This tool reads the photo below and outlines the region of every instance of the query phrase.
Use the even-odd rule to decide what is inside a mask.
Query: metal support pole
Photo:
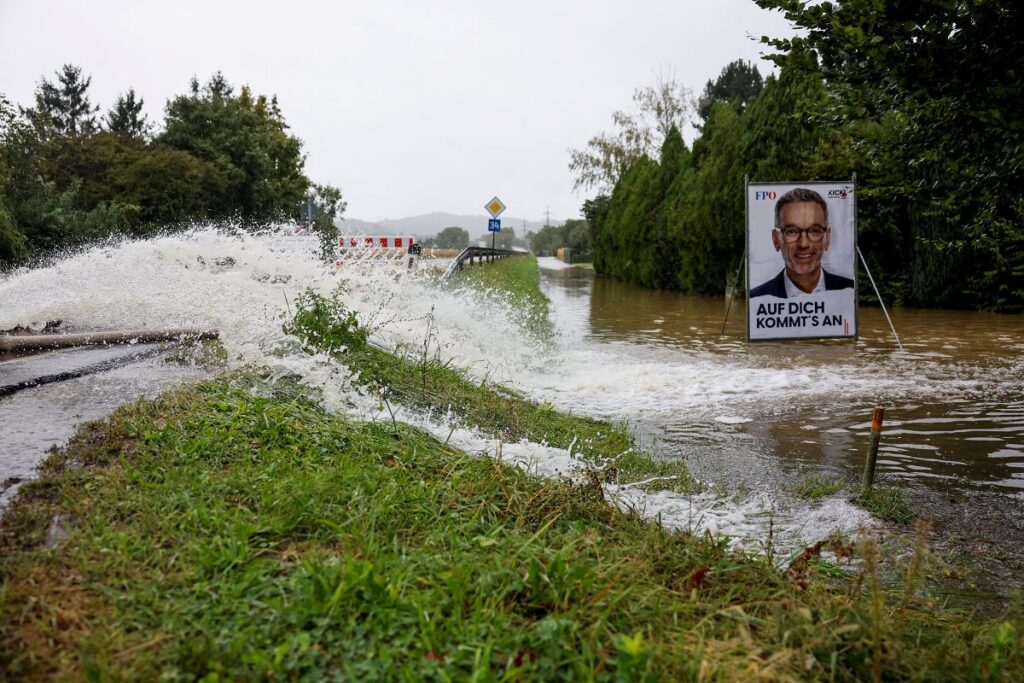
[[[865,466],[862,481],[862,496],[867,496],[870,492],[873,482],[882,425],[885,410],[883,406],[877,406],[874,410],[868,444]]]
[[[875,282],[862,253],[858,245],[857,253],[873,287],[881,307],[893,333],[900,351],[904,351],[899,337],[897,333]]]
[[[739,278],[746,259],[746,254],[741,259],[741,263],[737,270],[736,275],[734,279],[732,288],[730,289],[725,318],[723,322],[722,330],[721,334],[724,335],[727,321],[731,307],[731,303],[735,290],[738,285]]]

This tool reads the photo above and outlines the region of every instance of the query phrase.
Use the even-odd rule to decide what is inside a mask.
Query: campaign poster
[[[766,340],[857,337],[856,240],[856,203],[854,182],[842,182],[748,183],[747,188],[747,308],[748,340]]]

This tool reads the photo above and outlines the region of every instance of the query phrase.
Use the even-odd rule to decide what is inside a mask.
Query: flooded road
[[[887,407],[875,479],[876,486],[898,487],[913,508],[933,524],[932,545],[951,558],[974,568],[962,579],[964,593],[973,601],[1024,588],[1024,317],[953,311],[898,309],[890,313],[905,350],[900,351],[880,308],[860,307],[860,337],[855,341],[745,343],[745,302],[734,300],[723,335],[726,301],[643,289],[593,275],[592,271],[542,261],[542,280],[563,345],[588,360],[593,367],[589,380],[570,379],[576,390],[570,408],[594,411],[627,423],[662,457],[684,459],[697,475],[731,491],[789,491],[810,475],[841,483],[848,498],[858,492],[873,406]],[[541,395],[549,394],[543,380],[535,377]],[[555,363],[550,372],[563,372]]]
[[[698,464],[713,452],[717,467],[744,478],[751,470],[741,465],[767,452],[784,464],[827,469],[851,478],[860,471],[873,406],[884,405],[887,411],[877,470],[880,480],[905,480],[941,491],[980,490],[1024,495],[1024,317],[953,311],[897,309],[891,313],[905,350],[900,352],[880,308],[861,307],[861,337],[854,341],[746,343],[744,302],[733,302],[724,336],[725,301],[645,290],[603,278],[583,269],[544,270],[545,291],[553,302],[561,336],[598,349],[614,349],[627,365],[651,363],[695,368],[678,393],[696,395],[704,401],[665,396],[665,407],[650,403],[630,416],[650,438],[677,444]],[[665,390],[655,381],[655,394]],[[724,446],[732,453],[722,460]]]
[[[0,386],[10,386],[61,373],[87,372],[80,377],[22,389],[0,401],[0,511],[13,496],[18,484],[33,477],[38,463],[52,447],[63,445],[82,423],[102,418],[122,404],[144,397],[154,397],[166,388],[188,379],[203,376],[202,370],[191,366],[165,362],[162,343],[68,349],[0,360]]]

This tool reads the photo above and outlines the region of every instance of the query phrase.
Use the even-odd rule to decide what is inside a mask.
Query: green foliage
[[[367,329],[361,326],[354,312],[347,310],[340,300],[326,298],[312,291],[307,291],[300,295],[296,302],[297,311],[293,319],[283,327],[286,332],[299,338],[307,348],[332,353],[340,353],[366,350],[369,333]]]
[[[742,196],[744,163],[742,119],[736,103],[724,103],[715,106],[703,128],[703,135],[693,144],[694,169],[676,180],[665,208],[669,211],[667,228],[678,246],[675,286],[685,291],[712,295],[720,293],[728,275],[735,269],[743,252],[744,228]]]
[[[864,496],[857,498],[856,502],[880,519],[900,524],[907,524],[914,520],[917,516],[913,508],[906,500],[900,488],[884,487],[874,487]]]
[[[190,94],[177,96],[167,103],[164,131],[156,139],[161,143],[211,163],[225,176],[227,183],[222,212],[226,214],[236,212],[246,218],[262,219],[292,214],[305,196],[310,181],[301,173],[304,161],[300,141],[289,133],[275,97],[254,96],[246,85],[235,97],[232,86],[217,72],[203,88],[193,79]]]
[[[666,218],[662,215],[670,201],[669,192],[674,187],[675,179],[690,170],[692,158],[677,129],[672,128],[668,134],[662,147],[662,164],[644,157],[629,169],[618,184],[608,201],[607,212],[593,228],[592,235],[595,253],[595,270],[643,286],[661,288],[674,287],[677,264],[677,248],[673,241],[674,236],[666,227]]]
[[[741,112],[751,100],[758,95],[764,85],[763,78],[753,63],[742,60],[735,60],[724,67],[715,81],[708,80],[703,92],[698,101],[697,112],[703,121],[707,121],[714,106],[719,103],[736,102]]]
[[[469,234],[466,229],[456,226],[449,226],[440,231],[436,236],[433,245],[439,248],[454,249],[464,249],[469,246]]]
[[[7,209],[0,204],[0,267],[9,263],[13,263],[26,259],[29,254],[27,237],[17,229]]]
[[[574,174],[574,189],[596,188],[603,194],[610,192],[628,169],[645,157],[653,157],[663,144],[672,129],[680,130],[688,124],[693,108],[693,98],[688,88],[671,76],[659,78],[655,85],[635,89],[633,96],[634,112],[616,111],[611,115],[616,131],[612,134],[602,133],[590,139],[583,149],[569,149],[570,157],[569,169]]]
[[[1022,62],[1022,48],[1013,28],[1018,6],[1005,0],[950,4],[941,0],[912,4],[854,0],[840,3],[758,0],[762,6],[782,9],[804,34],[785,40],[766,40],[782,52],[773,58],[782,68],[778,77],[769,77],[760,90],[756,70],[740,61],[731,63],[705,89],[700,112],[706,121],[693,145],[693,162],[680,164],[663,152],[658,161],[666,184],[654,182],[649,160],[630,159],[592,225],[595,270],[644,286],[718,295],[744,250],[743,175],[755,181],[858,179],[858,242],[888,301],[897,304],[1024,311],[1024,204],[1018,192],[1024,160],[1024,113],[1015,103],[1023,97],[1021,75],[1004,65]],[[864,301],[875,301],[870,286],[859,288]],[[658,265],[668,259],[671,270]]]
[[[501,231],[497,233],[491,233],[493,236],[494,247],[500,249],[512,249],[516,242],[516,234],[514,228],[508,227],[503,227]],[[485,246],[490,246],[490,242]]]
[[[313,226],[323,238],[324,259],[332,259],[337,230],[332,220],[346,209],[339,189],[312,183],[301,173],[304,161],[299,140],[289,134],[276,100],[253,96],[246,87],[236,97],[224,77],[217,73],[202,90],[195,81],[190,95],[175,98],[168,104],[166,130],[156,141],[148,140],[149,125],[133,88],[120,96],[106,117],[107,131],[100,131],[88,93],[90,81],[77,66],[65,65],[54,84],[44,78],[37,89],[35,107],[18,114],[12,104],[0,94],[0,267],[8,267],[54,250],[73,247],[116,234],[143,236],[210,218],[239,217],[257,221],[295,216],[308,188],[322,215]]]
[[[569,219],[562,225],[558,226],[546,225],[539,231],[529,235],[529,245],[532,253],[553,255],[561,248],[569,249],[571,254],[571,262],[576,263],[587,262],[592,259],[592,250],[590,228],[587,220]]]
[[[842,482],[819,475],[808,475],[798,481],[794,487],[794,492],[799,496],[813,500],[819,500],[824,497],[838,493],[842,488]]]
[[[329,185],[312,183],[311,186],[311,198],[314,204],[318,207],[319,213],[332,221],[337,218],[341,218],[348,204],[342,198],[342,193],[340,189]]]
[[[57,73],[57,85],[43,77],[35,94],[36,107],[23,111],[42,137],[89,135],[99,129],[94,116],[100,107],[91,105],[87,92],[91,82],[91,77],[84,77],[81,68],[67,63]]]
[[[114,106],[107,115],[106,122],[106,131],[125,137],[138,140],[143,140],[148,136],[150,128],[146,117],[142,112],[144,101],[141,97],[137,99],[134,89],[130,88],[128,92],[119,96]]]
[[[1024,47],[1018,37],[1019,5],[1009,0],[978,0],[968,3],[929,0],[913,3],[879,3],[868,0],[823,3],[788,0],[756,0],[761,7],[781,10],[801,33],[791,39],[761,39],[779,51],[771,58],[788,69],[823,74],[831,95],[826,120],[845,129],[866,160],[862,196],[874,203],[865,207],[879,241],[866,240],[866,252],[895,248],[903,254],[902,263],[885,263],[891,271],[900,266],[910,273],[900,294],[908,304],[1024,311],[1024,292],[1021,283],[1024,211],[1018,198],[1024,154],[1024,78],[1015,66],[1024,63]]]

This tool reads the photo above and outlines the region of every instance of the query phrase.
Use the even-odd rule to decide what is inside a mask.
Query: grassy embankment
[[[787,572],[730,552],[722,542],[667,531],[607,504],[596,479],[576,483],[535,479],[498,462],[457,452],[424,433],[396,423],[360,424],[326,414],[304,392],[285,382],[270,385],[250,373],[232,375],[119,409],[112,417],[81,430],[67,448],[53,455],[7,516],[0,539],[0,668],[6,679],[232,680],[273,678],[428,679],[738,680],[767,679],[872,680],[1011,680],[1022,673],[1018,618],[983,624],[936,606],[927,594],[918,555],[905,565],[907,582],[896,593],[881,584],[877,546],[869,540],[839,552],[859,552],[865,564],[862,577],[839,579],[836,568],[810,552]],[[394,398],[424,401],[423,384],[450,377],[439,362],[417,377],[415,360],[388,360],[361,346],[362,330],[340,311],[311,298],[295,330],[318,346],[347,341],[352,367],[363,368],[369,391],[397,377]],[[553,426],[535,427],[527,414],[507,420],[493,409],[480,415],[519,433],[557,433]]]

